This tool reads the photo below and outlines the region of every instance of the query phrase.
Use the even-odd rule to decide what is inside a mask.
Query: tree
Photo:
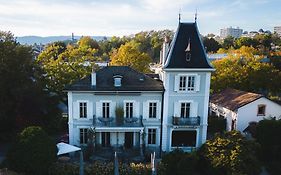
[[[92,40],[86,37],[82,37],[82,40],[77,42],[81,45],[77,46],[68,45],[66,49],[62,52],[59,53],[60,47],[51,45],[44,49],[44,50],[38,57],[36,61],[38,65],[42,68],[45,73],[45,78],[47,82],[47,87],[49,91],[57,93],[62,99],[65,95],[63,92],[64,88],[71,83],[80,79],[91,73],[93,67],[96,67],[95,62],[99,59],[94,55],[97,53],[97,49],[91,48],[91,44]]]
[[[223,59],[212,62],[213,65],[216,70],[212,76],[211,87],[214,92],[218,92],[228,87],[234,88],[247,91],[251,91],[267,95],[272,94],[279,94],[280,90],[279,82],[281,81],[281,72],[272,65],[268,63],[260,62],[263,57],[262,55],[257,55],[258,51],[251,47],[246,47],[244,46],[239,49],[235,50],[229,52],[227,57]]]
[[[230,48],[235,46],[234,42],[235,40],[235,38],[231,36],[226,37],[223,41],[222,46],[222,48],[226,49],[230,49]]]
[[[198,170],[198,161],[199,159],[195,152],[190,153],[186,153],[179,149],[177,149],[165,155],[164,155],[161,162],[161,166],[164,166],[164,175],[171,175],[171,174],[175,175],[196,174],[196,173]]]
[[[89,36],[83,36],[83,38],[82,36],[78,42],[79,47],[85,47],[98,50],[100,49],[99,46],[99,44],[93,39]]]
[[[201,167],[205,167],[202,170],[204,174],[231,175],[237,174],[254,175],[259,174],[260,170],[260,164],[257,159],[256,154],[258,149],[258,145],[254,141],[250,141],[245,138],[237,131],[230,131],[232,132],[227,132],[223,134],[217,134],[213,139],[209,140],[201,147],[199,151],[199,155],[201,160]]]
[[[31,48],[19,44],[11,33],[7,32],[0,32],[0,140],[8,139],[9,140],[14,138],[13,136],[24,127],[32,125],[39,125],[50,131],[57,131],[59,122],[58,117],[59,111],[57,107],[57,100],[55,96],[51,96],[45,89],[46,86],[42,77],[42,72],[40,68],[34,64],[34,62]]]
[[[259,44],[257,40],[249,37],[240,37],[242,38],[237,38],[239,39],[235,40],[235,47],[237,48],[241,48],[243,46],[254,47],[255,49],[258,45]]]
[[[139,48],[139,44],[133,41],[131,41],[121,46],[115,54],[114,52],[111,56],[111,65],[122,66],[129,66],[138,71],[143,72],[149,72],[149,63],[151,62],[151,58],[146,53],[140,52]]]
[[[262,120],[257,124],[256,133],[257,142],[261,145],[260,154],[259,154],[262,161],[264,161],[265,164],[268,168],[269,173],[275,175],[281,174],[281,166],[280,168],[281,162],[281,151],[280,153],[281,145],[281,139],[279,134],[276,133],[281,133],[281,120],[272,119],[268,119],[266,120]],[[278,117],[280,116],[275,116]]]
[[[207,52],[217,52],[220,47],[221,49],[221,46],[215,39],[206,37],[203,37],[203,43],[205,47]]]
[[[23,130],[20,134],[17,142],[9,152],[7,156],[7,163],[10,168],[19,172],[23,172],[34,175],[41,174],[43,175],[48,174],[48,169],[52,163],[56,160],[56,153],[57,151],[55,142],[54,142],[41,127],[32,126]]]

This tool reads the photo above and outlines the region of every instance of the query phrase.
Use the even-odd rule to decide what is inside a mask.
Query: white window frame
[[[77,101],[78,107],[77,106],[78,110],[78,117],[79,119],[84,120],[88,118],[89,113],[89,109],[90,105],[89,107],[89,101],[85,100],[79,100]],[[80,104],[82,103],[86,103],[86,108],[85,113],[86,111],[86,116],[82,117],[81,118],[80,111]]]
[[[136,101],[134,100],[124,100],[123,103],[124,117],[124,118],[128,117],[126,115],[126,104],[128,103],[132,103],[133,107],[132,105],[132,117],[138,117],[136,115],[138,114],[135,114],[135,108],[134,110],[136,103]]]
[[[157,137],[158,129],[156,128],[150,127],[148,128],[147,129],[147,145],[152,146],[156,146],[157,144]],[[152,139],[153,139],[153,135],[150,135],[149,130],[155,130],[155,134],[154,132],[155,136],[155,143],[149,143],[149,140]],[[150,139],[148,138],[151,137]]]
[[[111,108],[111,101],[101,101],[101,117],[103,118],[109,118],[111,113],[110,114],[111,110],[110,112]],[[103,105],[104,103],[108,103],[109,104],[108,107],[108,113],[107,111],[108,115],[107,117],[106,117],[102,114],[104,114],[104,110]]]
[[[180,93],[195,93],[200,90],[197,90],[197,86],[199,87],[200,85],[198,84],[200,80],[200,75],[196,74],[179,74],[174,77],[178,77],[174,80],[176,81],[177,78],[178,83],[177,81],[175,84],[177,90],[176,91]],[[192,85],[194,86],[188,86],[190,85],[190,81],[189,81],[191,77],[194,77]]]
[[[79,130],[79,144],[82,145],[86,145],[88,141],[88,134],[87,136],[88,133],[88,129],[90,128],[84,127],[80,127],[78,128]],[[81,140],[81,131],[83,131],[83,137],[82,135],[83,139],[81,142]],[[82,130],[86,130],[86,132],[84,131]]]
[[[190,118],[191,114],[191,109],[192,103],[190,102],[180,102],[180,117],[183,118]],[[187,105],[186,104],[189,104],[189,112],[188,116],[185,116],[185,115],[187,111],[186,112],[187,108]],[[185,104],[184,112],[183,116],[181,115],[182,109],[182,104]]]
[[[134,102],[125,102],[125,108],[124,112],[125,118],[133,118],[134,116]]]
[[[157,101],[149,101],[148,104],[148,118],[151,119],[157,119],[158,114],[157,111],[158,109],[157,108],[158,104]],[[155,116],[151,117],[153,116],[150,116],[150,113],[153,113],[151,114],[155,113]],[[155,106],[152,106],[151,108],[150,104],[155,104]],[[152,108],[152,111],[149,110]]]

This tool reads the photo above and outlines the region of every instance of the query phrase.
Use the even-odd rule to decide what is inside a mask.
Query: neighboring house
[[[229,88],[217,94],[213,94],[210,99],[210,111],[216,115],[225,117],[227,121],[227,125],[226,131],[237,130],[243,132],[248,127],[251,122],[257,122],[266,118],[272,117],[281,118],[281,106],[278,104],[268,99],[262,95],[254,93],[241,91],[234,89]]]
[[[85,78],[73,84],[66,88],[68,92],[69,120],[69,143],[75,145],[84,145],[88,142],[87,133],[90,128],[95,131],[95,143],[103,147],[114,146],[123,146],[127,148],[137,147],[142,149],[143,143],[147,149],[170,151],[176,148],[181,148],[187,151],[198,147],[206,141],[210,79],[211,71],[215,70],[208,63],[205,51],[200,38],[196,23],[179,23],[177,31],[171,44],[166,40],[163,45],[161,64],[157,70],[158,74],[146,74],[140,73],[126,66],[111,66],[105,67]],[[121,108],[124,112],[123,116],[116,115],[115,110]]]

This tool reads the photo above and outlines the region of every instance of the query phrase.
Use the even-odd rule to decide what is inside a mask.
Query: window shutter
[[[140,106],[139,108],[139,102],[134,102],[133,105],[133,117],[138,117],[138,119],[140,114],[139,113],[140,109],[139,111]]]
[[[92,119],[93,115],[93,102],[88,102],[87,105],[87,117],[88,119]]]
[[[110,105],[110,117],[117,117],[115,115],[116,103],[117,102],[111,102]]]
[[[159,100],[157,103],[156,116],[156,118],[159,119],[161,118],[161,103]]]
[[[191,103],[191,115],[189,116],[193,117],[197,117],[198,115],[198,102],[195,102]]]
[[[178,102],[174,102],[174,116],[180,117],[180,103]]]
[[[143,118],[144,118],[148,119],[149,117],[148,118],[149,113],[148,102],[146,101],[144,102],[143,103]]]
[[[198,75],[196,76],[195,89],[196,91],[200,91],[200,75]]]
[[[179,76],[177,75],[175,75],[174,87],[174,91],[178,91],[179,89]]]
[[[101,102],[96,102],[96,117],[102,117],[102,112],[101,114],[102,110],[102,106]]]
[[[79,117],[79,103],[77,102],[73,102],[73,119],[78,119]]]

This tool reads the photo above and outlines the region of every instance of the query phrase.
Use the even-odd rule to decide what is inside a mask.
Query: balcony
[[[199,116],[195,117],[181,118],[183,117],[174,117],[173,115],[173,125],[186,126],[196,126],[200,125],[200,118]]]
[[[138,117],[126,118],[118,119],[115,117],[104,118],[102,117],[96,117],[94,114],[93,121],[93,126],[96,127],[143,127],[142,118],[142,116]]]

